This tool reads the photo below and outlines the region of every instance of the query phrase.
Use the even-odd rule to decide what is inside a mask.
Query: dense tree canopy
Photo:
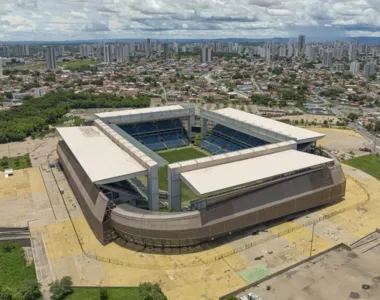
[[[34,132],[39,132],[43,130],[47,130],[49,124],[53,124],[60,118],[72,109],[87,108],[128,108],[132,107],[137,108],[144,107],[148,107],[150,103],[149,97],[140,95],[135,98],[104,94],[96,95],[82,93],[78,94],[66,92],[59,92],[46,95],[44,97],[36,99],[31,97],[25,97],[23,101],[23,105],[19,107],[14,107],[9,110],[0,112],[0,143],[4,143],[23,140]]]

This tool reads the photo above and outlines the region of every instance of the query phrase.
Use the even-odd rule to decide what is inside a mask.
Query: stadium
[[[88,222],[97,238],[105,245],[119,237],[131,243],[156,247],[173,247],[194,246],[223,236],[230,235],[265,222],[342,200],[345,194],[346,181],[339,162],[328,153],[316,147],[316,142],[325,135],[231,108],[210,111],[205,109],[185,108],[175,105],[169,106],[99,113],[92,126],[57,128],[61,138],[57,147],[60,164]]]

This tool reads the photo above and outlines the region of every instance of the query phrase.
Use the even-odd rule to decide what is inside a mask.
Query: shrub
[[[54,300],[61,300],[65,298],[65,297],[73,292],[72,287],[72,279],[69,275],[64,277],[60,279],[62,280],[56,280],[53,282],[49,284],[51,294],[52,294],[51,298]]]
[[[35,300],[40,298],[41,297],[40,284],[37,282],[33,280],[34,281],[30,281],[22,288],[21,292],[20,292],[23,300]]]
[[[103,288],[100,288],[100,300],[107,300],[109,298],[107,290]]]
[[[3,242],[5,243],[0,243],[0,250],[5,253],[11,252],[15,247],[15,244],[11,242]]]
[[[139,287],[139,291],[140,299],[143,300],[164,300],[168,299],[166,297],[161,290],[158,284],[146,283],[142,283]]]

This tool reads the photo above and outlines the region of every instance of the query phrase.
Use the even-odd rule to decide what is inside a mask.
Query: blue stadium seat
[[[185,143],[181,140],[176,139],[178,140],[174,140],[166,141],[164,142],[167,147],[170,148],[175,148],[185,146]]]
[[[267,144],[267,142],[257,138],[241,132],[235,130],[219,124],[218,124],[213,127],[212,135],[210,136],[200,144],[201,147],[213,153],[219,154],[228,152],[232,151],[236,151],[248,148],[260,146]]]
[[[177,119],[167,120],[163,120],[155,122],[147,122],[136,124],[132,124],[124,125],[120,126],[121,129],[134,136],[138,140],[150,148],[155,151],[175,147],[179,147],[183,146],[188,145],[189,142],[187,138],[184,134],[184,132],[181,121],[178,117]]]
[[[151,144],[145,145],[149,148],[154,151],[157,151],[167,149],[167,148],[164,143],[155,143]]]

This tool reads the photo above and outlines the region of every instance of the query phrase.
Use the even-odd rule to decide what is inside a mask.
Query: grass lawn
[[[71,70],[75,70],[81,68],[81,67],[91,65],[96,64],[96,61],[89,59],[85,60],[79,60],[64,62],[60,62],[59,61],[58,66],[66,67],[64,68]]]
[[[32,166],[31,163],[29,155],[27,154],[28,155],[14,157],[4,158],[0,158],[0,171],[3,171],[8,168],[11,168],[15,170],[20,169],[30,168]]]
[[[186,148],[167,151],[163,151],[157,152],[158,154],[170,163],[172,163],[204,157],[208,156],[207,154],[192,147],[188,147]],[[182,182],[181,191],[182,204],[186,206],[192,200],[196,199],[197,197],[186,185],[186,184]],[[168,190],[168,185],[167,166],[159,168],[159,188],[162,190]]]
[[[121,288],[106,288],[107,292],[108,292],[109,300],[139,300],[139,287],[123,287]],[[100,288],[95,287],[93,288],[81,288],[73,288],[73,293],[69,295],[66,299],[71,300],[84,300],[82,299],[91,300],[99,300],[100,292]]]
[[[371,155],[367,155],[347,160],[343,161],[343,163],[353,167],[361,170],[376,178],[380,180],[380,156],[376,155],[377,154],[373,154]]]
[[[14,249],[10,252],[3,253],[0,249],[0,285],[7,288],[11,289],[12,295],[18,292],[30,281],[37,281],[36,276],[34,265],[26,266],[24,260],[24,254],[21,246],[16,244]]]

